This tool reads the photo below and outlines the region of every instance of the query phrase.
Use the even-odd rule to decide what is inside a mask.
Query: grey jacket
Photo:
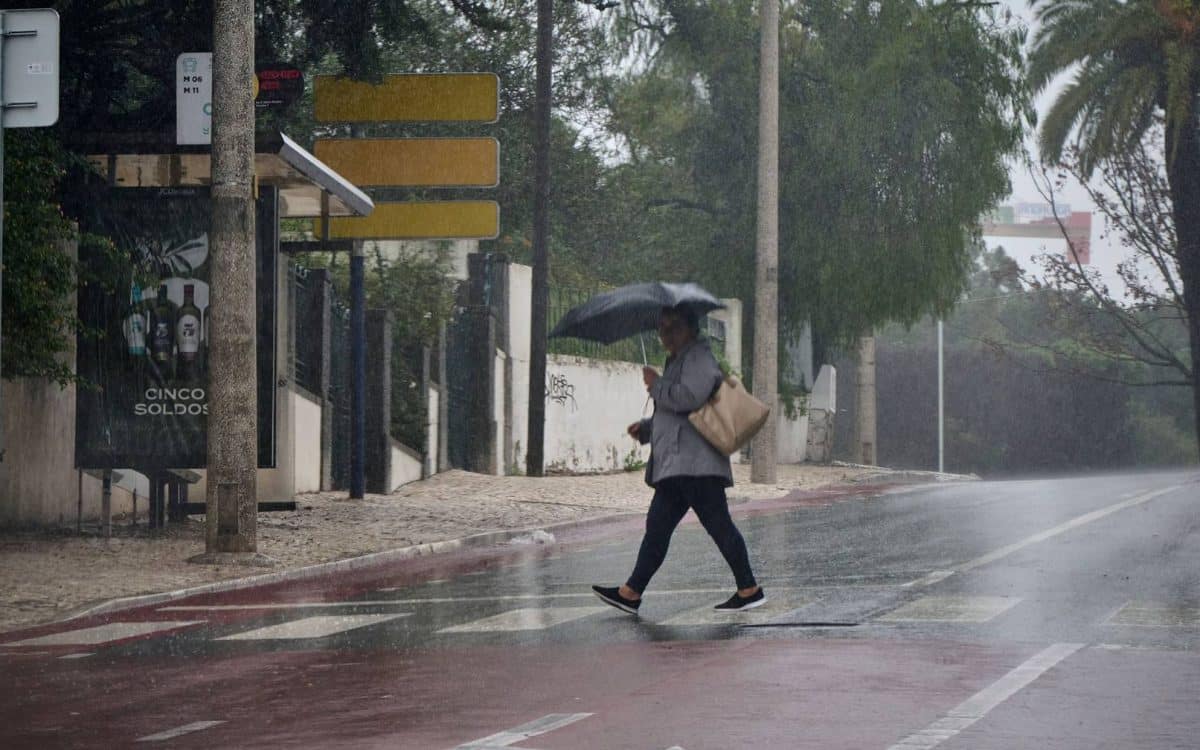
[[[648,391],[656,406],[652,417],[642,420],[638,436],[641,443],[651,443],[651,456],[646,471],[646,483],[653,487],[666,478],[679,476],[699,477],[703,476],[720,477],[727,488],[733,485],[730,461],[703,438],[688,420],[688,415],[705,404],[721,383],[723,375],[707,341],[696,340],[674,357],[669,357],[662,375]]]

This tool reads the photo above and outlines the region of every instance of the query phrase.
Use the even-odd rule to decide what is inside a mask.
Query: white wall
[[[392,491],[401,486],[422,479],[422,463],[419,456],[393,439],[391,443],[391,472],[388,485]]]
[[[290,390],[287,395],[291,402],[294,432],[293,439],[294,493],[316,492],[320,490],[321,470],[321,425],[322,409],[320,405],[303,394]]]
[[[805,462],[807,454],[807,444],[809,420],[807,414],[799,416],[793,419],[788,419],[781,406],[777,421],[777,462],[783,464],[793,464]]]
[[[640,364],[604,361],[551,355],[547,361],[548,395],[546,406],[545,465],[547,471],[589,472],[623,470],[628,460],[646,460],[649,455],[648,446],[638,446],[626,433],[627,426],[649,412]]]

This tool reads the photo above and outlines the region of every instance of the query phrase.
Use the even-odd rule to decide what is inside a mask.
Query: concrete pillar
[[[858,428],[858,461],[863,464],[876,465],[877,460],[876,411],[876,373],[875,340],[872,334],[860,338],[856,405]]]

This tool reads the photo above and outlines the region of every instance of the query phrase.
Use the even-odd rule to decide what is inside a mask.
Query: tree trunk
[[[1187,320],[1191,359],[1191,376],[1194,410],[1194,422],[1198,446],[1200,446],[1200,137],[1198,133],[1195,112],[1189,112],[1182,129],[1172,125],[1173,119],[1168,117],[1166,134],[1167,174],[1173,208],[1177,242],[1176,253],[1183,289],[1182,293]],[[1200,80],[1190,90],[1200,89]]]
[[[254,170],[254,103],[250,85],[254,74],[254,5],[252,0],[218,0],[214,5],[212,183],[210,326],[210,359],[206,552],[211,553],[243,553],[256,552],[257,390],[255,255],[255,213],[252,190]]]
[[[772,484],[776,481],[777,446],[776,431],[778,404],[778,167],[779,119],[779,0],[761,0],[760,10],[761,22],[758,169],[758,213],[756,258],[754,364],[754,394],[771,409],[768,419],[752,442],[752,482]]]

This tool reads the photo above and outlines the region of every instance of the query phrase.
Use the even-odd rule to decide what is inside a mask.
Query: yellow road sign
[[[335,217],[330,219],[330,239],[399,240],[443,239],[495,239],[499,232],[499,207],[496,201],[444,201],[440,202],[414,202],[376,203],[371,215],[363,217]],[[319,237],[322,232],[321,219],[314,221],[314,232]]]
[[[314,83],[315,116],[318,122],[459,121],[495,122],[498,118],[499,108],[498,102],[499,80],[493,73],[457,73],[453,74],[406,74],[386,76],[380,84],[373,84],[330,76],[317,76]]]
[[[498,184],[499,164],[499,144],[495,138],[447,138],[361,139],[323,139],[316,142],[314,152],[317,157],[353,184],[360,186],[423,186],[430,187],[451,186],[494,187]]]

